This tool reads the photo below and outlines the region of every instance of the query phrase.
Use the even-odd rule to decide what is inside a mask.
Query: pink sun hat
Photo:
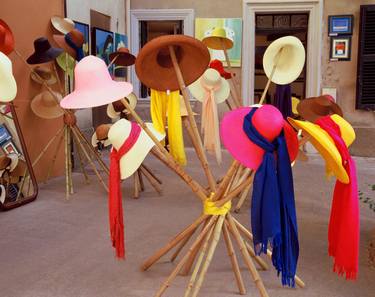
[[[262,162],[264,154],[264,150],[260,147],[251,141],[243,130],[244,117],[251,111],[252,107],[242,107],[225,114],[221,122],[220,133],[223,144],[232,156],[243,165],[256,171]],[[291,163],[296,159],[298,152],[298,140],[297,135],[293,128],[284,120],[282,115],[278,109],[271,105],[263,105],[255,112],[252,121],[253,124],[259,133],[269,141],[272,142],[281,132],[283,128],[287,146]]]
[[[112,80],[111,76],[104,61],[97,57],[90,55],[85,57],[76,65],[74,70],[75,84],[75,88],[73,92],[63,98],[59,105],[66,109],[76,109],[89,108],[108,104],[121,99],[129,95],[133,91],[133,87],[130,83],[124,82],[119,82]]]

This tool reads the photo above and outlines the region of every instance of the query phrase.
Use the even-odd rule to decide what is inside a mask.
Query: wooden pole
[[[136,172],[137,172],[140,184],[140,186],[141,192],[145,191],[145,187],[143,179],[142,173],[140,168],[142,167],[142,163],[140,167]]]
[[[74,192],[73,188],[72,171],[73,164],[72,163],[72,144],[71,139],[72,141],[71,131],[71,127],[68,127],[67,131],[69,132],[67,134],[68,140],[67,139],[68,144],[68,156],[67,154],[68,162],[68,168],[69,184],[70,194],[73,194]]]
[[[237,213],[239,212],[249,193],[252,186],[250,183],[247,188],[241,193],[240,198],[234,211]]]
[[[144,175],[151,185],[159,195],[162,194],[162,190],[159,185],[158,183],[150,173],[141,165],[139,169],[139,173],[142,173]]]
[[[48,169],[47,174],[45,181],[46,182],[47,182],[51,174],[54,167],[54,165],[57,159],[57,155],[60,149],[62,142],[64,139],[65,131],[66,127],[64,123],[64,129],[63,133],[62,133],[55,150],[52,160]]]
[[[142,162],[142,167],[158,182],[161,186],[162,184],[162,180],[156,176],[150,168],[143,163]]]
[[[182,240],[179,246],[176,250],[169,261],[174,262],[176,258],[177,258],[179,254],[191,238],[194,234],[198,227],[197,227],[191,231],[188,236],[186,236],[184,240]]]
[[[63,88],[62,85],[58,72],[56,66],[56,61],[55,59],[52,63],[52,67],[54,71],[59,88],[62,95],[65,93]]]
[[[87,184],[91,183],[90,182],[88,175],[86,171],[85,166],[83,160],[82,153],[79,145],[76,145],[76,148],[79,161],[81,170],[84,175],[86,185]]]
[[[69,183],[69,171],[68,154],[68,145],[67,141],[68,137],[68,128],[69,130],[68,126],[65,130],[64,136],[64,140],[65,156],[65,173],[66,191],[66,198],[68,201],[70,192]]]

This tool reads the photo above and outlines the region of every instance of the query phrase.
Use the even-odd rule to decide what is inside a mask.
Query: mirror
[[[0,210],[9,210],[30,202],[36,199],[38,191],[37,184],[32,167],[20,126],[18,120],[14,104],[12,102],[0,106]]]

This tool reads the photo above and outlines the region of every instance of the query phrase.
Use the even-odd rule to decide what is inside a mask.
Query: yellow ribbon
[[[151,101],[150,108],[151,116],[154,127],[157,131],[165,134],[165,127],[168,120],[168,133],[169,149],[171,154],[178,163],[182,165],[186,165],[186,156],[184,148],[184,144],[182,126],[180,107],[180,96],[179,91],[173,91],[168,94],[165,92],[151,89]]]
[[[215,202],[211,200],[214,194],[215,193],[211,193],[210,197],[206,199],[203,203],[203,214],[208,215],[224,215],[228,213],[230,211],[231,207],[231,201],[226,202],[223,206],[219,207],[216,206],[216,200]]]

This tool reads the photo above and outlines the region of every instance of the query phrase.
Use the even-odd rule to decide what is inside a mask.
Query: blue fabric
[[[251,213],[251,223],[254,239],[254,246],[257,254],[266,253],[268,242],[273,248],[272,261],[279,275],[281,272],[282,284],[295,287],[295,277],[299,251],[298,234],[294,196],[293,177],[289,156],[283,130],[280,134],[272,143],[263,137],[252,124],[252,118],[257,108],[252,108],[248,115],[246,115],[244,120],[243,129],[250,140],[258,146],[265,150],[263,161],[257,170],[254,178],[253,187]]]
[[[274,99],[274,106],[277,107],[282,114],[285,120],[288,117],[292,117],[293,115],[292,110],[291,87],[290,83],[286,85],[276,85],[276,91]]]
[[[84,58],[84,54],[83,49],[82,47],[78,47],[73,41],[68,32],[68,34],[65,35],[65,40],[68,45],[74,50],[75,50],[76,54],[76,59],[79,63],[80,60]]]

